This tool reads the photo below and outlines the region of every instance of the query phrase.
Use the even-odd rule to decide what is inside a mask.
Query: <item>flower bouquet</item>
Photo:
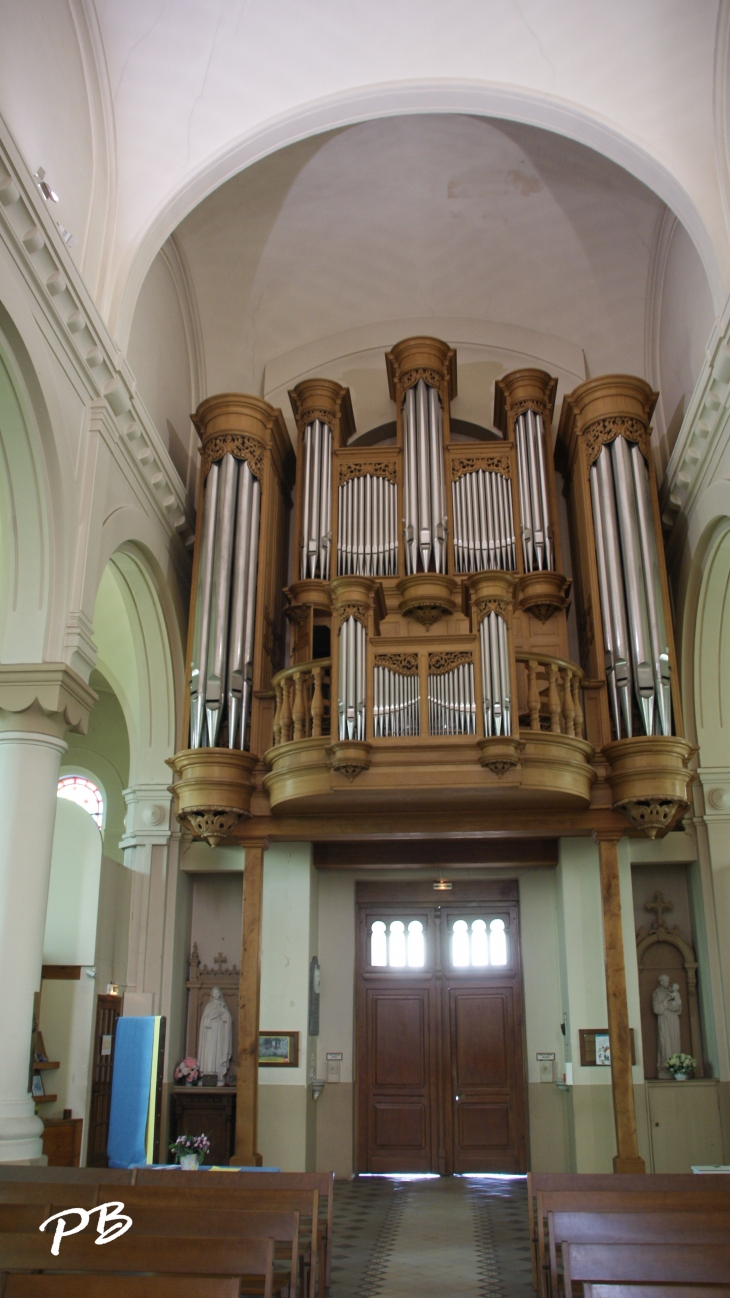
[[[679,1052],[672,1055],[665,1061],[664,1066],[666,1070],[672,1074],[675,1080],[682,1081],[692,1076],[696,1069],[696,1060],[691,1056],[683,1052]]]
[[[175,1155],[175,1161],[179,1163],[183,1170],[197,1170],[200,1162],[204,1161],[210,1150],[210,1142],[204,1134],[193,1136],[182,1134],[169,1146],[170,1151]]]
[[[174,1071],[174,1080],[177,1082],[183,1082],[187,1085],[192,1085],[199,1080],[200,1073],[198,1061],[192,1057],[187,1057],[178,1064]]]

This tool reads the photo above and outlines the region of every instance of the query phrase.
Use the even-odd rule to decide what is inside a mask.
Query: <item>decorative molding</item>
[[[131,475],[167,533],[178,536],[181,548],[193,540],[194,530],[193,517],[183,484],[140,396],[131,369],[110,334],[4,122],[0,118],[0,236],[26,284],[35,309],[55,336],[60,350],[68,360],[87,406],[102,402],[109,408],[111,436],[102,422],[102,431],[112,456],[127,476]]]
[[[264,449],[256,439],[246,434],[234,433],[223,433],[209,438],[201,449],[202,474],[206,477],[212,464],[222,459],[225,455],[230,453],[236,458],[247,463],[253,475],[262,483],[264,464]]]
[[[396,466],[394,462],[374,461],[341,463],[339,467],[339,486],[343,485],[350,480],[369,475],[384,478],[395,485],[396,481]]]
[[[369,610],[368,604],[356,603],[347,603],[337,608],[338,631],[349,617],[353,617],[367,629],[367,621]]]
[[[332,771],[344,776],[349,782],[353,782],[356,777],[370,766],[370,758],[371,746],[363,741],[354,741],[342,740],[336,742],[327,748],[326,752]]]
[[[89,715],[98,697],[85,680],[64,663],[20,664],[0,664],[0,714],[4,713],[2,729],[25,730],[63,736],[66,730],[83,735],[87,733]]]
[[[504,453],[498,454],[486,452],[452,459],[451,466],[451,477],[453,482],[467,474],[480,470],[497,473],[509,480],[511,476],[511,465],[509,455]]]
[[[138,784],[122,791],[127,805],[124,836],[119,844],[120,849],[165,845],[171,837],[170,816],[172,798],[169,786],[161,784]]]
[[[495,612],[507,622],[511,604],[505,599],[494,596],[495,597],[485,597],[477,599],[473,604],[477,617],[477,623],[480,624],[488,614]]]
[[[472,652],[464,651],[439,651],[428,654],[428,675],[443,675],[461,665],[474,662]]]
[[[418,654],[411,654],[384,653],[375,655],[374,665],[382,667],[404,676],[416,676],[418,672]]]
[[[665,831],[671,828],[682,812],[687,810],[689,805],[686,800],[651,796],[644,798],[628,799],[615,803],[614,806],[621,809],[637,828],[644,830],[650,838],[654,838],[659,831]]]
[[[243,817],[238,812],[222,809],[190,810],[178,813],[179,820],[189,828],[193,836],[206,842],[212,847],[216,847],[221,840],[227,838]]]
[[[332,434],[332,411],[322,407],[311,406],[306,408],[299,413],[299,418],[305,428],[318,420],[329,429]]]
[[[510,416],[514,425],[517,419],[524,413],[530,410],[539,415],[540,415],[545,424],[548,420],[549,416],[549,410],[546,402],[538,398],[531,397],[515,401],[510,407]]]
[[[595,462],[603,447],[620,436],[630,441],[637,443],[647,462],[650,454],[650,433],[648,427],[638,419],[622,415],[613,415],[595,421],[589,425],[585,433],[585,441],[589,468]]]
[[[444,377],[443,373],[428,367],[418,366],[402,372],[398,377],[403,395],[422,379],[430,386],[436,389],[443,398]]]

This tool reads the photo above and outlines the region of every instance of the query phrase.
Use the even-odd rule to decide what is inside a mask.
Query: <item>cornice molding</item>
[[[135,376],[110,334],[36,186],[4,120],[0,116],[0,236],[47,327],[51,330],[88,405],[104,401],[112,417],[105,423],[114,433],[109,440],[113,458],[129,475],[130,469],[153,513],[171,536],[177,537],[182,548],[194,537],[194,522],[182,482],[144,404],[137,392]]]

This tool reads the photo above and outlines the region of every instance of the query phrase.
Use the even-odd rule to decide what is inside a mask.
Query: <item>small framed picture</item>
[[[259,1036],[259,1067],[297,1067],[299,1062],[299,1031],[276,1032],[260,1031]]]
[[[610,1067],[611,1060],[610,1053],[610,1042],[608,1033],[597,1033],[595,1037],[595,1044],[596,1066],[606,1066]]]
[[[580,1064],[584,1067],[610,1067],[611,1061],[609,1034],[607,1029],[580,1029],[579,1033],[580,1053]],[[634,1030],[630,1029],[632,1064],[636,1062],[635,1051]]]
[[[33,1074],[32,1083],[32,1093],[35,1098],[39,1098],[45,1096],[42,1074],[38,1072]]]

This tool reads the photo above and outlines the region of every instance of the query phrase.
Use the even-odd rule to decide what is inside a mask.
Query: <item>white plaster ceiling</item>
[[[460,348],[461,418],[490,422],[491,385],[498,374],[515,365],[538,363],[561,375],[564,391],[589,373],[644,372],[645,299],[653,242],[665,208],[655,194],[615,164],[568,139],[534,128],[468,116],[429,115],[369,122],[306,140],[257,163],[216,190],[181,223],[174,236],[197,301],[209,392],[232,390],[259,392],[287,410],[286,388],[307,372],[326,373],[351,386],[360,430],[391,418],[382,351],[409,332],[440,333]]]

